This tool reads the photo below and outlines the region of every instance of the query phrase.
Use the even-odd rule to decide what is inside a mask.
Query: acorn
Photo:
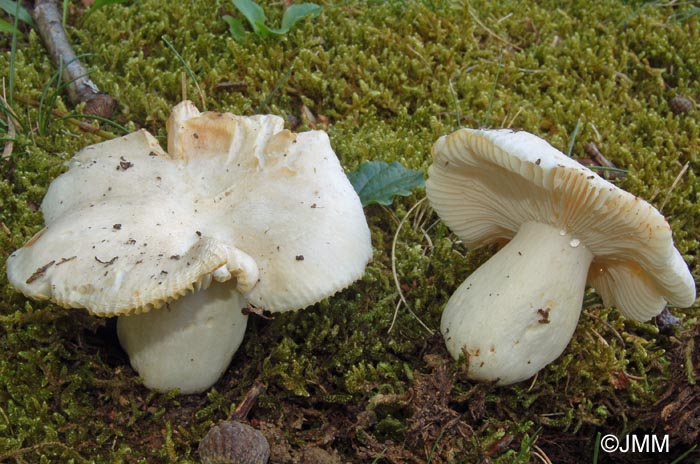
[[[211,428],[200,442],[198,449],[202,464],[266,464],[270,456],[270,449],[269,444],[261,432],[251,426],[236,420],[226,420]]]
[[[669,107],[673,113],[676,115],[689,112],[694,108],[694,103],[688,98],[681,95],[674,97],[669,100]]]

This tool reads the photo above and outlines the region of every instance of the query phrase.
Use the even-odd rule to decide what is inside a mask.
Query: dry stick
[[[181,89],[182,101],[187,101],[187,95],[186,78],[186,74],[183,70],[183,72],[181,72]]]
[[[16,135],[16,126],[18,125],[13,116],[12,111],[13,111],[6,99],[5,82],[4,77],[2,80],[2,97],[1,95],[0,100],[4,105],[5,107],[9,109],[7,116],[7,129],[6,140],[4,148],[1,156],[3,160],[4,159],[8,158],[12,155],[14,144],[14,139]]]
[[[689,161],[683,167],[678,175],[673,182],[671,186],[665,196],[659,209],[660,212],[662,212],[670,197],[672,193],[679,183],[684,175],[687,171],[689,167]]]
[[[106,93],[102,92],[88,76],[88,72],[78,59],[71,46],[62,25],[61,14],[56,3],[50,0],[37,0],[32,11],[32,16],[36,24],[37,29],[49,53],[52,62],[57,69],[62,69],[62,78],[67,87],[69,98],[73,105],[77,105],[83,102],[87,102],[83,112],[87,114],[108,118],[111,116],[117,105],[117,101]]]
[[[15,127],[16,123],[11,113],[8,110],[7,121],[7,127],[6,140],[4,148],[1,156],[3,159],[8,158],[12,155],[14,144],[14,139],[16,135],[16,129]],[[5,107],[9,108],[9,105],[5,98],[5,94],[4,81],[3,82],[3,94],[0,98],[0,100],[4,105]]]
[[[229,420],[241,421],[245,418],[250,410],[257,400],[258,396],[266,389],[259,381],[256,381],[243,398],[229,418]]]
[[[103,130],[84,121],[80,121],[72,119],[64,119],[67,123],[79,128],[81,130],[95,134],[107,140],[117,138],[117,135],[107,131]],[[20,96],[15,96],[15,100],[31,105],[38,108],[41,105],[38,101]],[[56,117],[61,118],[66,118],[70,116],[55,109],[50,112]]]
[[[473,10],[469,6],[468,11],[473,20],[481,27],[490,35],[509,46],[518,51],[522,51],[523,49],[515,44],[502,37],[486,26],[476,15]]]
[[[594,142],[586,142],[583,147],[584,151],[589,155],[591,159],[596,162],[601,166],[612,168],[617,167],[611,162],[602,154],[597,146]]]
[[[590,141],[583,145],[584,152],[588,155],[593,162],[602,167],[610,169],[606,171],[607,177],[608,178],[613,180],[622,178],[625,174],[610,161],[605,157],[594,142]],[[594,131],[597,131],[594,126]]]
[[[10,459],[20,460],[22,455],[47,447],[55,447],[60,448],[71,453],[81,462],[89,462],[75,451],[61,442],[55,441],[48,441],[27,447],[14,450],[0,454],[0,461],[4,461]]]

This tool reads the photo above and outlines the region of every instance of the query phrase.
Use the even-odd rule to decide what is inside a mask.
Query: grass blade
[[[581,123],[581,119],[579,118],[574,128],[567,152],[567,156],[571,157],[571,155],[580,127]]]
[[[31,16],[26,8],[21,6],[20,2],[9,0],[0,0],[0,8],[10,15],[14,18],[19,20],[33,27],[34,27],[34,23]]]
[[[81,119],[94,120],[104,123],[117,129],[125,134],[130,133],[129,129],[121,125],[116,122],[104,117],[79,113],[73,113],[68,115],[57,118],[57,120]],[[102,133],[106,133],[103,130]]]
[[[207,111],[206,103],[204,94],[197,81],[196,77],[186,61],[175,48],[172,44],[167,38],[164,34],[161,38],[169,49],[170,49],[181,63],[192,80],[197,90],[201,100],[202,110]]]
[[[14,32],[15,29],[13,25],[4,20],[0,19],[0,32],[3,33],[10,33]]]
[[[500,57],[499,60],[493,85],[491,89],[489,100],[489,104],[485,115],[481,125],[482,127],[486,127],[489,122],[494,99],[500,73],[502,66],[502,61]]]
[[[671,464],[681,464],[686,457],[697,448],[698,445],[693,445],[692,447],[673,461],[672,460]],[[696,463],[698,462],[700,461],[696,461]]]
[[[601,434],[600,432],[597,432],[595,440],[595,442],[593,454],[593,464],[597,464],[598,462],[600,448]]]
[[[275,86],[272,90],[255,110],[255,114],[260,114],[270,102],[275,94],[279,91],[289,78],[293,70],[294,64],[292,64]]]

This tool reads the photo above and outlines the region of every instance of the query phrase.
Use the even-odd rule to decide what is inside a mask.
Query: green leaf
[[[0,0],[0,8],[10,15],[14,18],[18,11],[17,16],[19,20],[34,27],[34,23],[27,9],[20,5],[18,10],[16,1],[8,0]],[[2,29],[2,32],[12,32],[4,29]],[[4,23],[9,24],[5,20]]]
[[[274,35],[282,35],[286,33],[286,30],[277,29],[268,27],[265,23],[257,23],[258,31],[257,29],[257,34],[262,37],[268,37]]]
[[[281,28],[286,34],[295,24],[307,16],[311,15],[318,16],[322,10],[322,7],[313,3],[304,3],[302,4],[295,4],[288,7],[285,12],[282,19]]]
[[[87,11],[87,14],[89,14],[100,8],[111,5],[118,4],[122,4],[127,2],[129,0],[95,0],[94,2]]]
[[[414,189],[424,186],[425,182],[422,173],[405,168],[399,162],[388,163],[376,161],[366,161],[355,170],[347,174],[349,179],[359,196],[363,207],[376,203],[384,205],[391,205],[394,195],[406,196],[411,194]]]
[[[232,0],[233,5],[245,16],[256,34],[261,35],[265,35],[265,31],[261,28],[268,29],[265,25],[266,19],[264,11],[260,5],[251,0]]]
[[[311,3],[307,3],[290,6],[285,12],[282,20],[282,24],[280,28],[272,28],[266,24],[266,17],[264,11],[261,6],[252,0],[232,0],[233,5],[244,15],[255,33],[261,37],[269,37],[275,35],[285,35],[297,22],[310,15],[318,15],[322,9],[321,6]],[[235,38],[242,36],[238,33],[243,31],[242,24],[238,23],[234,26],[229,16],[224,18],[229,25],[232,34],[235,40],[240,40]]]
[[[234,40],[239,43],[244,41],[246,33],[242,23],[238,20],[229,15],[226,15],[222,18],[229,24],[229,30]]]
[[[0,33],[12,33],[14,30],[14,25],[11,24],[4,20],[0,19]]]

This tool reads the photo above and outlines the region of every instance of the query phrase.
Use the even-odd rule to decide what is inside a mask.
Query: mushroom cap
[[[9,282],[29,297],[51,300],[65,307],[83,307],[101,316],[123,315],[150,310],[211,282],[237,279],[237,288],[252,304],[272,311],[299,310],[339,291],[361,276],[371,256],[370,234],[359,199],[345,175],[325,133],[317,131],[295,134],[283,129],[283,119],[270,115],[245,117],[224,113],[200,113],[190,101],[177,104],[168,123],[168,152],[164,152],[153,137],[144,130],[85,148],[69,161],[69,170],[53,181],[41,206],[47,226],[7,259]]]
[[[588,283],[596,289],[606,305],[616,306],[625,316],[639,320],[646,320],[661,312],[667,302],[680,307],[692,305],[695,299],[695,283],[685,263],[673,243],[671,228],[662,215],[650,204],[617,187],[565,155],[541,138],[523,131],[462,129],[438,139],[433,148],[434,161],[429,170],[426,191],[431,204],[443,221],[470,247],[510,241],[523,223],[533,221],[551,225],[584,244],[594,256],[588,275]]]

